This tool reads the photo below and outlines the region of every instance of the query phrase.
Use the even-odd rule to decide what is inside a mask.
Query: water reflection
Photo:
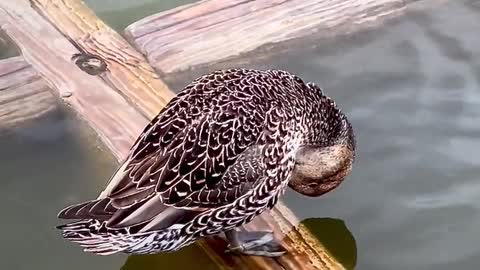
[[[340,219],[330,218],[308,218],[304,220],[287,234],[297,234],[298,227],[306,228],[316,237],[331,257],[344,266],[346,270],[354,269],[357,259],[357,255],[356,242],[354,237],[347,227],[344,221]],[[198,269],[207,270],[215,270],[220,269],[199,245],[193,244],[172,253],[161,253],[150,255],[130,255],[121,270],[150,270],[171,269],[194,270]],[[237,257],[244,257],[241,255],[227,255],[230,256],[235,256],[229,260],[229,269],[252,269],[250,265],[246,265],[241,258],[234,258]],[[226,246],[222,244],[219,247],[218,253]],[[217,241],[223,241],[218,238]]]
[[[200,269],[205,270],[217,270],[219,268],[205,253],[199,245],[192,244],[176,252],[168,253],[161,253],[149,255],[135,255],[129,256],[125,263],[121,268],[121,270],[156,270],[171,269],[194,270]]]
[[[334,218],[309,218],[302,221],[301,222],[319,241],[330,254],[334,258],[348,270],[354,269],[357,261],[357,248],[355,239],[343,220]]]
[[[0,60],[8,58],[19,55],[19,51],[17,47],[15,46],[13,41],[8,37],[4,31],[0,29]]]

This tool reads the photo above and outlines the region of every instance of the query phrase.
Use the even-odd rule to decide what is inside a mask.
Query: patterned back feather
[[[350,124],[331,99],[325,96],[319,88],[311,83],[304,83],[300,78],[285,71],[269,70],[230,69],[211,73],[197,79],[185,87],[146,127],[134,144],[129,155],[98,199],[68,207],[60,212],[59,218],[82,220],[61,226],[65,238],[81,244],[87,251],[103,254],[119,252],[134,253],[148,253],[177,250],[201,237],[215,234],[247,223],[262,212],[273,207],[288,183],[295,163],[295,154],[300,146],[311,144],[327,146],[346,140],[354,146]]]

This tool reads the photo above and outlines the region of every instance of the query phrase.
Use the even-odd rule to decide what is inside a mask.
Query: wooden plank
[[[117,90],[149,118],[153,117],[174,95],[146,61],[142,55],[117,33],[96,17],[94,13],[81,1],[74,0],[31,0],[33,7],[53,24],[63,35],[67,37],[82,51],[102,58],[107,64],[108,72],[102,74],[102,78],[111,86]]]
[[[47,84],[27,62],[21,57],[14,57],[6,59],[0,60],[0,128],[9,128],[34,119],[54,110],[57,104],[56,99],[51,93]]]
[[[125,87],[116,87],[104,78],[116,69],[119,79],[123,72],[137,72],[126,68],[122,60],[129,59],[117,55],[123,52],[116,46],[111,46],[111,33],[104,37],[101,50],[95,50],[87,44],[95,44],[101,38],[95,38],[95,43],[90,43],[90,38],[78,38],[89,35],[75,32],[81,29],[95,29],[102,24],[80,1],[72,0],[55,1],[32,0],[35,9],[46,18],[39,16],[26,0],[0,1],[0,18],[2,26],[20,47],[24,56],[49,82],[56,91],[84,118],[90,123],[119,159],[124,157],[136,136],[146,124],[147,119],[129,105],[125,99],[134,100],[132,92],[128,90],[130,85],[135,85],[139,80],[138,76],[132,75],[132,79],[125,82]],[[224,253],[225,243],[211,239],[199,243],[222,268],[231,269],[298,269],[298,265],[303,269],[344,269],[338,262],[318,264],[316,262],[323,262],[326,256],[316,256],[327,252],[306,232],[295,237],[287,236],[283,241],[290,253],[280,259],[248,256],[232,256]],[[248,226],[250,230],[272,230],[279,236],[285,235],[298,221],[290,211],[280,201],[275,216],[267,213]],[[118,61],[118,65],[110,64],[107,72],[99,76],[91,76],[77,68],[70,58],[84,48],[88,48],[87,52],[108,56],[107,62]],[[148,95],[142,95],[136,104],[146,115],[153,116],[152,110],[147,109],[151,105],[143,101]],[[163,100],[158,99],[153,102],[158,111],[163,105]],[[45,18],[57,24],[55,29]],[[74,35],[68,41],[64,36]],[[149,66],[144,61],[141,66]]]
[[[407,3],[416,1],[400,0],[318,0],[314,1],[294,0],[275,0],[253,1],[225,0],[205,0],[193,4],[187,5],[153,15],[134,23],[125,30],[126,37],[147,57],[149,62],[154,68],[163,73],[177,72],[233,58],[267,45],[271,46],[287,41],[315,35],[331,36],[358,30],[378,23],[384,18],[399,14],[405,9]]]
[[[13,1],[0,1],[0,25],[7,35],[14,41],[21,51],[24,58],[49,84],[56,93],[88,122],[112,151],[117,158],[121,159],[125,157],[129,150],[133,141],[139,134],[148,121],[141,113],[136,110],[116,91],[107,84],[98,76],[92,76],[79,69],[71,60],[72,54],[79,53],[78,49],[32,8],[29,2],[25,0],[17,0]]]

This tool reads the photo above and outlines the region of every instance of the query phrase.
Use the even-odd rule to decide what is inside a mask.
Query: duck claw
[[[229,232],[230,235],[226,237],[228,238],[230,243],[227,248],[226,252],[252,256],[277,257],[284,255],[287,251],[284,247],[275,240],[272,232],[253,232],[243,231],[239,232],[235,231],[233,232]]]

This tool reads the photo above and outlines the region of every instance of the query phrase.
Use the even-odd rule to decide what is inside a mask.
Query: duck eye
[[[318,186],[318,183],[310,183],[309,182],[308,187],[314,187]]]

